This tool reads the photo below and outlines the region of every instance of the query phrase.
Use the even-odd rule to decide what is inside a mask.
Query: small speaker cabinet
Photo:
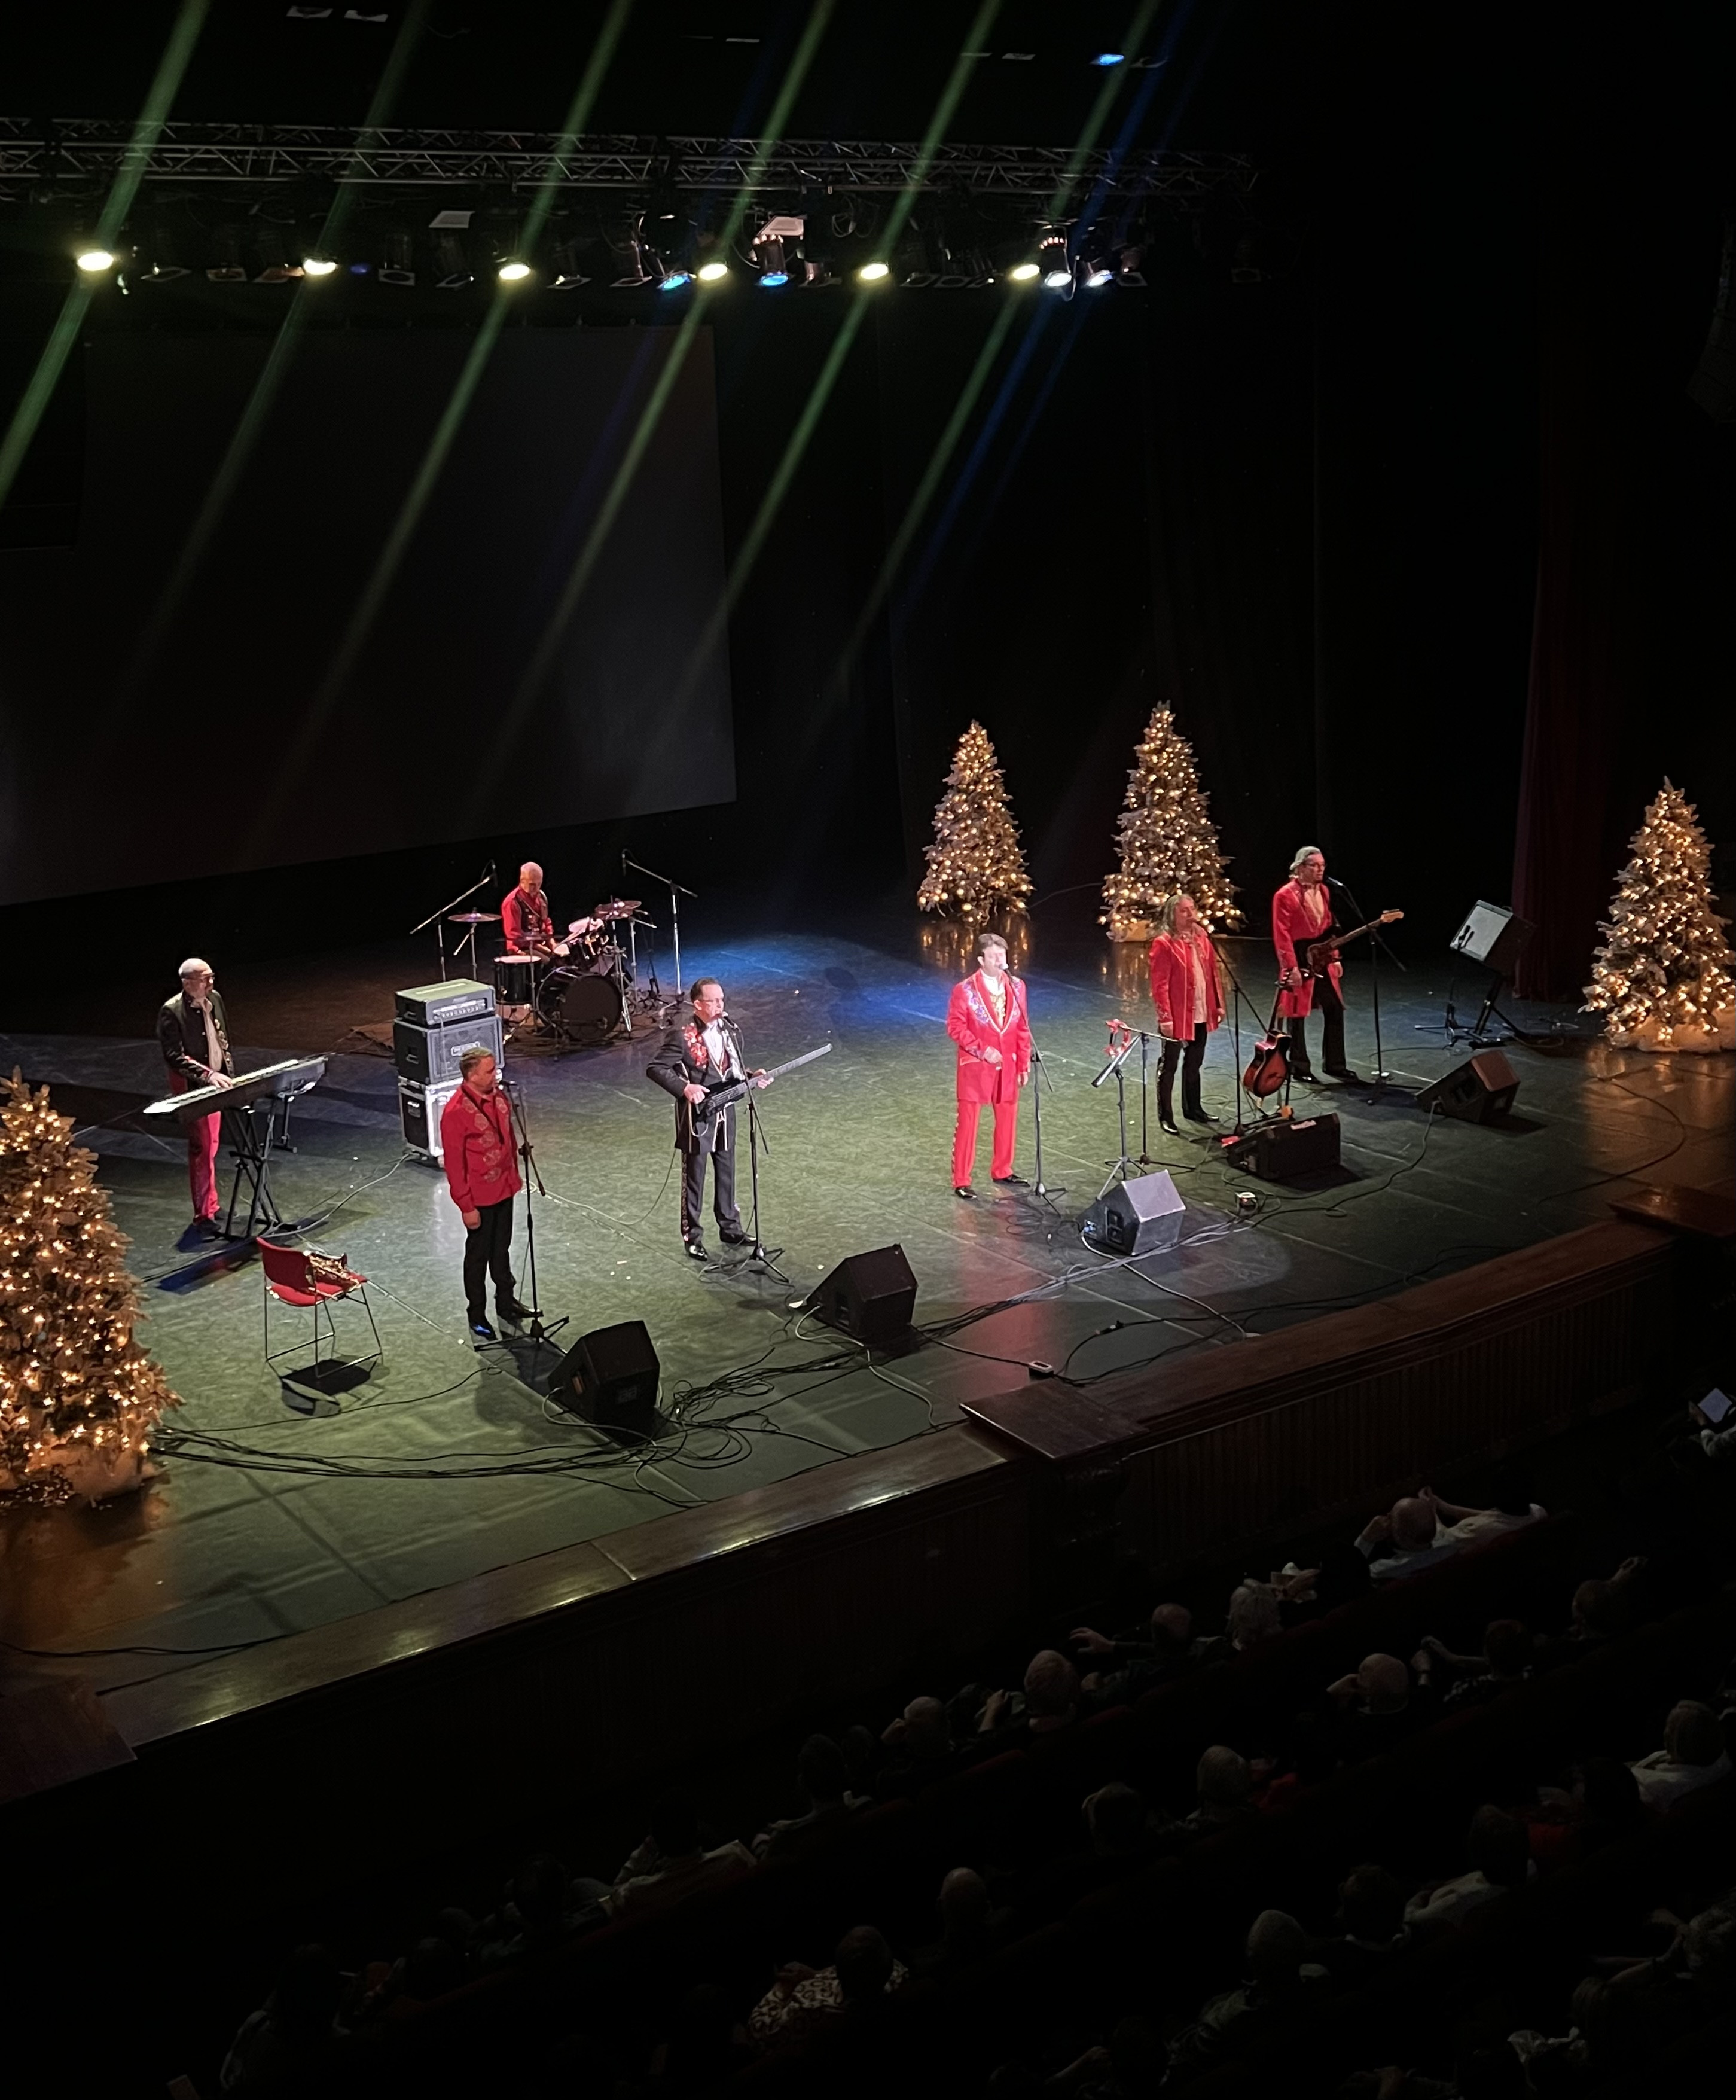
[[[1173,1249],[1179,1242],[1186,1207],[1168,1171],[1161,1170],[1113,1187],[1088,1207],[1081,1221],[1082,1236],[1097,1251],[1117,1256],[1139,1255]]]
[[[911,1327],[918,1284],[901,1245],[896,1244],[850,1256],[826,1276],[808,1302],[823,1322],[870,1346],[888,1346],[902,1340]]]
[[[549,1395],[559,1405],[597,1427],[639,1440],[650,1440],[657,1434],[660,1363],[646,1327],[636,1320],[594,1330],[581,1337],[550,1378]]]

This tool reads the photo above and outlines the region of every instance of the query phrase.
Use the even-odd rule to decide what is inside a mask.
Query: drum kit
[[[641,900],[613,897],[597,904],[591,915],[570,922],[566,937],[546,953],[497,955],[493,962],[495,990],[502,1018],[509,1023],[509,1038],[522,1050],[544,1048],[552,1052],[598,1046],[632,1032],[635,1016],[645,1013],[660,1023],[668,1008],[652,968],[647,969],[648,986],[640,986],[636,935],[640,928],[654,931],[654,923],[641,916]],[[499,914],[468,912],[447,915],[472,929],[499,920]]]

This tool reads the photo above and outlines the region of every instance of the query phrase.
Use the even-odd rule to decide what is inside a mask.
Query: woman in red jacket
[[[1179,1135],[1174,1117],[1174,1083],[1178,1060],[1182,1065],[1183,1114],[1189,1120],[1209,1124],[1218,1121],[1202,1106],[1200,1075],[1207,1038],[1222,1023],[1223,1005],[1214,947],[1191,896],[1180,893],[1165,901],[1149,955],[1152,994],[1163,1044],[1157,1082],[1161,1126],[1169,1133]]]

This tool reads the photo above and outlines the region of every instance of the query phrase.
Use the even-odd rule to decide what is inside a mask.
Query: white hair
[[[527,874],[533,872],[540,878],[543,874],[544,870],[541,865],[533,861],[527,861],[521,864],[519,873],[521,880]]]
[[[1324,851],[1316,845],[1306,844],[1298,847],[1290,863],[1290,874],[1293,877],[1305,861],[1310,858],[1317,855],[1324,860]]]
[[[211,966],[201,958],[195,956],[184,960],[179,967],[178,977],[183,982],[191,977],[200,974],[215,974],[211,970]]]

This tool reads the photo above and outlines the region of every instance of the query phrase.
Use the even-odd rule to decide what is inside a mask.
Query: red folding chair
[[[275,1367],[283,1358],[299,1352],[299,1343],[271,1348],[271,1305],[274,1299],[282,1305],[312,1312],[314,1359],[304,1374],[317,1383],[323,1369],[364,1370],[382,1359],[383,1350],[367,1293],[367,1277],[342,1265],[338,1276],[316,1271],[306,1250],[284,1246],[261,1238],[256,1242],[262,1262],[266,1362]],[[372,1352],[359,1357],[339,1359],[332,1308],[337,1302],[358,1301],[366,1316],[372,1337]],[[321,1343],[329,1343],[329,1352],[322,1363]],[[280,1379],[293,1374],[280,1371]]]

